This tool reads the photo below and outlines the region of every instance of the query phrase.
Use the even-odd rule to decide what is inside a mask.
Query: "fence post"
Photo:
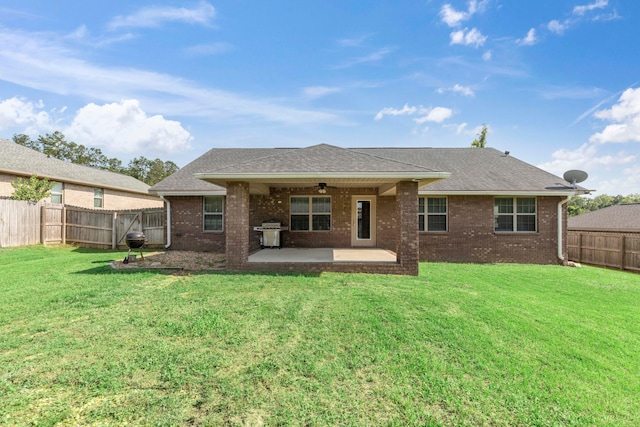
[[[62,244],[66,244],[66,206],[62,206],[61,217],[61,224],[62,222],[61,228],[62,226],[61,232],[61,236]]]
[[[582,243],[583,239],[582,238],[583,234],[584,233],[580,232],[578,234],[578,262],[581,263],[582,261]]]
[[[112,230],[112,248],[113,250],[117,249],[117,211],[113,211]]]
[[[621,257],[620,262],[620,266],[621,270],[625,270],[625,236],[623,233],[621,236],[620,251],[620,255]]]
[[[41,244],[46,244],[46,228],[47,230],[46,223],[46,217],[47,213],[46,209],[46,205],[42,205],[41,208],[41,225],[40,236]]]

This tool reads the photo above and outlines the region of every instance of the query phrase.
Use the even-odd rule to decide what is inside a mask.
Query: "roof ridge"
[[[359,152],[357,147],[353,149],[347,149],[350,150],[355,151],[361,154],[380,159],[387,161],[398,163],[419,168],[430,171],[435,172],[435,170],[413,163],[404,162],[399,160],[387,158],[388,157],[383,157],[367,153],[364,153],[360,151]],[[378,148],[385,149],[393,149],[393,147],[380,147]],[[424,148],[422,147],[416,147],[419,148]]]

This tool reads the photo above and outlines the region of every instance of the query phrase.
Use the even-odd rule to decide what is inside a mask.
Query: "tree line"
[[[36,139],[32,139],[26,134],[15,134],[12,142],[30,148],[55,158],[76,164],[83,165],[131,176],[151,186],[159,182],[179,169],[177,165],[171,161],[164,162],[158,158],[152,160],[142,156],[130,160],[127,166],[123,166],[122,161],[116,158],[110,158],[102,153],[101,149],[85,146],[71,141],[67,141],[63,133],[56,131],[52,134],[41,135]]]

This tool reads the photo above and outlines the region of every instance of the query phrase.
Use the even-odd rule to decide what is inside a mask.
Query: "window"
[[[418,212],[419,231],[438,232],[442,232],[447,231],[447,197],[419,197],[419,214]]]
[[[498,232],[536,232],[536,198],[494,198],[494,229]]]
[[[291,198],[290,212],[291,216],[290,223],[290,230],[295,231],[331,231],[331,197],[320,197],[296,196]]]
[[[56,182],[52,188],[51,191],[51,203],[56,204],[62,204],[63,202],[63,184],[61,183]]]
[[[203,224],[204,231],[223,231],[223,196],[210,196],[204,197],[203,206]]]
[[[102,208],[103,206],[103,198],[104,194],[103,189],[99,188],[94,188],[94,207],[97,208]]]

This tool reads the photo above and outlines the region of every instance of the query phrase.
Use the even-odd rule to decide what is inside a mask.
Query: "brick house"
[[[361,271],[416,275],[419,261],[504,262],[550,264],[563,263],[566,253],[566,203],[571,195],[586,192],[583,188],[575,189],[565,180],[492,148],[344,148],[321,144],[305,148],[283,149],[212,149],[149,190],[168,202],[167,245],[176,250],[226,251],[228,268],[234,270],[309,271]],[[248,263],[249,255],[260,249],[260,234],[252,228],[270,220],[279,222],[289,229],[281,235],[286,248],[341,248],[372,247],[391,251],[397,255],[395,263],[305,263],[293,265],[284,259],[279,264]]]
[[[148,185],[132,177],[108,171],[75,164],[57,159],[7,140],[0,138],[0,197],[9,197],[15,192],[11,182],[19,178],[27,179],[34,174],[41,178],[46,178],[56,183],[48,201],[54,204],[63,204],[92,209],[107,210],[121,210],[163,207],[164,203],[158,196],[149,194]]]

